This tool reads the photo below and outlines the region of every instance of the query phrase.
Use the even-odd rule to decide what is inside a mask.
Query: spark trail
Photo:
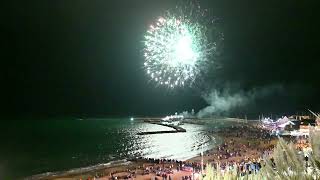
[[[145,58],[144,67],[149,77],[157,84],[166,86],[170,88],[181,86],[192,85],[195,81],[200,72],[206,68],[207,63],[210,59],[211,55],[215,54],[217,50],[218,41],[222,41],[223,37],[222,33],[218,33],[216,37],[216,41],[209,40],[208,35],[210,32],[208,27],[215,23],[205,16],[207,11],[202,11],[199,6],[191,4],[191,8],[181,8],[177,7],[173,12],[168,11],[162,16],[157,19],[156,22],[151,25],[144,37],[144,56]],[[210,21],[203,21],[203,18],[206,18]]]

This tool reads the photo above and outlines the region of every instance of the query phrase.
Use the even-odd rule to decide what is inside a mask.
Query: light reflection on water
[[[138,132],[172,130],[168,127],[136,121],[131,121],[129,119],[87,119],[79,121],[67,119],[24,121],[7,121],[0,126],[0,135],[3,145],[0,149],[0,162],[6,162],[2,168],[6,170],[6,175],[12,179],[18,179],[15,177],[24,177],[36,174],[44,173],[50,171],[61,171],[75,168],[91,166],[102,163],[107,163],[115,160],[136,157],[167,158],[183,160],[199,155],[201,151],[201,144],[203,144],[203,149],[206,150],[216,145],[217,137],[211,138],[207,132],[211,128],[203,125],[185,124],[181,126],[188,131],[184,133],[158,134],[146,135],[137,135]]]
[[[182,127],[188,131],[184,133],[169,133],[161,134],[141,135],[137,135],[137,132],[152,131],[173,130],[167,127],[158,125],[142,123],[138,123],[133,126],[141,126],[135,130],[131,131],[129,139],[131,139],[125,147],[124,147],[128,155],[136,156],[140,156],[154,158],[168,158],[172,159],[185,160],[192,157],[196,156],[200,154],[202,150],[200,145],[203,145],[203,151],[207,150],[213,147],[216,143],[216,139],[209,136],[206,131],[204,127],[200,125],[188,124],[182,125]]]

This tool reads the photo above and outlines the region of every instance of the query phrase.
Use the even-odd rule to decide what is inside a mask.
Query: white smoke
[[[246,105],[248,103],[249,99],[245,94],[241,93],[233,94],[231,95],[227,92],[219,92],[215,90],[210,93],[206,95],[203,96],[203,97],[209,105],[203,109],[198,112],[197,116],[201,118],[215,114],[219,114],[230,111],[232,109],[237,107]]]
[[[276,92],[279,92],[283,90],[283,87],[280,85],[274,85],[270,86],[258,89],[254,89],[248,92],[240,91],[236,93],[232,93],[228,90],[220,91],[216,90],[212,90],[210,93],[206,94],[203,95],[204,100],[210,105],[201,110],[197,113],[197,117],[201,118],[213,115],[218,115],[229,112],[236,108],[243,107],[254,101],[254,100],[258,98],[262,98],[270,95]]]

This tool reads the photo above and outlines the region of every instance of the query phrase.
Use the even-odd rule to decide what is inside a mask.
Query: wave
[[[109,161],[111,162],[99,164],[91,166],[86,167],[76,168],[65,171],[52,172],[48,172],[40,174],[34,175],[30,177],[25,178],[25,180],[30,180],[48,178],[55,178],[63,176],[67,176],[76,175],[81,173],[85,173],[93,171],[96,171],[111,167],[116,166],[124,165],[128,165],[132,163],[133,162],[126,160],[128,159],[122,159],[124,160]]]

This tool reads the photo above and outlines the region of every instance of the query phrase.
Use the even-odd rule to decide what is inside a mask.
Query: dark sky
[[[200,97],[201,93],[195,88],[168,90],[150,83],[142,68],[143,58],[141,53],[143,36],[149,24],[166,10],[175,6],[178,1],[162,0],[110,0],[106,1],[86,0],[71,1],[59,0],[35,0],[31,1],[12,1],[3,6],[1,22],[3,50],[1,57],[1,72],[4,79],[1,83],[1,103],[4,116],[36,117],[41,116],[90,116],[161,115],[193,108],[198,110],[206,106],[206,102]],[[233,84],[243,91],[279,84],[284,87],[285,92],[259,100],[254,107],[244,107],[243,113],[258,113],[274,111],[285,113],[299,111],[308,108],[320,111],[319,17],[319,9],[316,5],[316,1],[288,0],[235,0],[231,1],[221,0],[201,0],[202,7],[212,9],[215,16],[220,18],[225,38],[223,55],[219,58],[222,68],[217,72],[213,72],[205,82],[223,90],[226,84]]]

